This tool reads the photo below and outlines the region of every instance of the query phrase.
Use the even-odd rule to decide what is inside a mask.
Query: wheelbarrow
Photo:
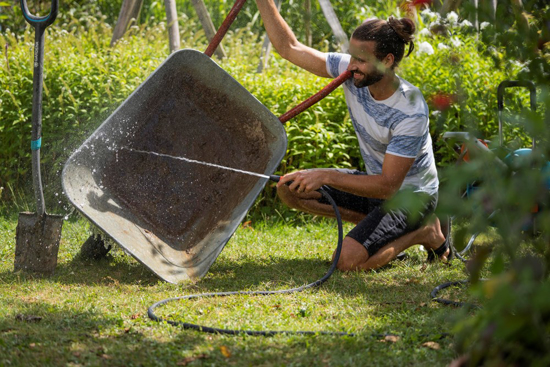
[[[173,283],[203,277],[235,231],[269,179],[170,158],[181,157],[268,175],[276,170],[286,152],[287,140],[283,122],[294,116],[329,93],[349,77],[349,73],[336,79],[320,92],[283,116],[278,118],[210,58],[230,22],[244,1],[238,0],[205,53],[189,49],[181,50],[172,54],[154,71],[70,157],[63,170],[62,181],[65,193],[76,208],[130,254],[164,280]]]

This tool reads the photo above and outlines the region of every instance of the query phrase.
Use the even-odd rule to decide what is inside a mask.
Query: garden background
[[[418,26],[415,52],[402,62],[398,74],[422,90],[430,108],[431,132],[442,183],[440,215],[456,215],[456,243],[462,243],[467,234],[478,231],[491,233],[470,261],[468,272],[456,261],[450,268],[438,267],[432,280],[417,272],[423,259],[421,252],[412,252],[410,262],[380,273],[350,276],[358,289],[370,280],[380,285],[402,281],[423,286],[418,295],[442,278],[470,277],[473,286],[459,295],[484,305],[481,311],[460,314],[448,327],[454,336],[453,346],[432,356],[418,350],[416,340],[437,328],[435,321],[424,329],[415,315],[412,324],[422,331],[404,336],[393,350],[407,351],[413,362],[448,361],[465,354],[473,364],[548,361],[550,302],[541,295],[548,291],[548,234],[526,237],[522,226],[534,205],[548,203],[545,168],[549,152],[547,124],[550,38],[548,27],[550,9],[545,1],[525,0],[519,12],[512,1],[501,1],[496,15],[475,11],[467,1],[454,12],[438,15],[439,4],[426,1],[331,1],[344,29],[349,36],[357,24],[369,17],[405,16],[410,10]],[[248,243],[258,241],[238,231],[231,252],[217,262],[209,278],[184,290],[157,283],[122,253],[99,265],[78,260],[78,247],[89,233],[88,224],[77,216],[62,194],[60,173],[67,158],[169,54],[163,1],[145,1],[137,22],[112,48],[109,43],[122,1],[93,1],[63,0],[57,21],[46,31],[43,120],[42,168],[49,211],[67,215],[65,250],[60,255],[60,272],[50,281],[13,273],[14,231],[18,211],[33,210],[29,141],[32,104],[32,67],[34,31],[24,20],[17,1],[0,1],[0,177],[1,251],[4,306],[0,347],[19,365],[26,358],[10,349],[24,339],[34,362],[45,356],[36,354],[36,341],[67,322],[72,330],[82,322],[89,326],[96,344],[89,346],[78,333],[63,342],[104,350],[129,341],[113,341],[112,337],[131,327],[132,319],[115,310],[101,322],[91,322],[98,314],[84,304],[109,297],[100,295],[113,285],[117,291],[109,296],[121,303],[126,291],[148,299],[198,288],[203,290],[270,286],[269,276],[254,278],[240,273],[241,279],[219,280],[236,263],[266,262],[272,255],[294,269],[293,256],[302,257],[300,245],[284,255],[273,248],[282,245],[275,240],[261,251],[250,249]],[[216,62],[278,116],[321,89],[328,81],[302,71],[274,54],[263,73],[257,73],[264,32],[254,1],[248,1],[222,43],[228,56]],[[361,168],[362,164],[341,88],[285,125],[289,149],[277,173],[313,167]],[[294,237],[305,243],[328,234],[331,223],[285,209],[277,200],[272,186],[268,186],[247,216],[246,223],[256,236]],[[531,136],[537,136],[538,150],[508,170],[499,170],[488,155],[456,167],[456,146],[441,139],[445,131],[468,131],[491,141],[490,147],[502,158],[515,149],[531,145]],[[331,339],[296,339],[288,337],[267,342],[238,339],[239,352],[268,343],[294,350],[296,364],[313,364],[312,355],[322,352],[322,345],[340,344],[337,353],[351,356],[346,360],[325,359],[342,365],[373,356],[360,350],[358,341]],[[193,334],[197,350],[179,355],[168,341],[166,362],[211,363],[216,360],[230,362],[223,350],[233,340],[219,337],[213,341]],[[529,112],[529,93],[516,91],[505,94],[505,147],[498,147],[497,87],[501,81],[520,79],[537,83],[538,113]],[[181,47],[204,50],[208,43],[190,1],[177,0]],[[312,46],[324,51],[337,51],[337,44],[317,2],[311,2]],[[87,289],[99,286],[95,298],[62,298],[72,315],[70,322],[62,317],[64,310],[55,299],[29,301],[23,294],[51,293],[55,288],[75,293],[74,284]],[[281,13],[304,43],[304,2],[289,0],[282,3]],[[215,26],[220,24],[233,3],[229,0],[205,0]],[[31,314],[59,314],[50,326],[41,321],[38,335],[30,322],[21,327],[15,316]],[[158,344],[180,333],[140,320],[141,328],[158,328],[145,338]],[[110,354],[96,351],[84,363],[125,364],[132,359],[118,359]],[[471,181],[486,182],[468,202],[460,197],[461,190]],[[308,322],[297,324],[291,314],[308,315],[307,307],[297,306],[300,311],[290,310],[287,316],[296,329],[312,327]],[[33,13],[46,14],[50,1],[28,2]],[[407,300],[397,300],[403,312],[388,322],[394,326],[408,314]],[[72,345],[63,356],[68,363],[84,353]],[[362,341],[381,354],[378,338],[370,344],[370,323]],[[433,305],[419,317],[429,319],[446,312]],[[269,364],[269,357],[255,351],[247,362]],[[550,228],[550,217],[543,211],[537,218],[539,228]],[[322,268],[319,256],[329,258],[329,246],[309,259]],[[325,313],[338,315],[339,309],[349,307],[349,298],[336,309],[326,306]],[[377,314],[374,323],[379,333],[384,333],[384,318]],[[98,266],[102,275],[89,283],[84,279]],[[487,207],[499,209],[499,215],[487,221]],[[208,343],[213,344],[222,357],[210,357]],[[142,344],[145,331],[141,329],[131,343]],[[348,276],[341,275],[336,284],[345,288]],[[245,310],[249,301],[241,301],[233,308]],[[406,194],[396,200],[414,206]],[[298,304],[318,296],[314,293],[301,298]],[[393,305],[384,305],[380,313],[393,311]],[[303,344],[313,352],[298,352]],[[329,293],[320,303],[327,302],[335,295]],[[490,282],[478,282],[482,276],[491,278]],[[301,274],[291,282],[305,281]],[[128,278],[124,271],[140,274]],[[132,308],[130,316],[142,312]],[[138,284],[145,276],[146,286]],[[103,344],[102,335],[111,342]]]

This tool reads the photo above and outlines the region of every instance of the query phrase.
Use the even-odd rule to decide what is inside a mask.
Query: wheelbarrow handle
[[[58,10],[59,0],[52,0],[51,5],[50,13],[47,15],[42,17],[38,17],[30,14],[27,4],[27,0],[20,0],[22,11],[26,21],[38,30],[39,28],[43,31],[47,27],[54,22],[57,16]]]
[[[231,25],[237,16],[246,1],[247,0],[237,0],[233,6],[215,35],[212,39],[205,52],[206,56],[212,57],[212,56]]]
[[[297,106],[288,111],[279,117],[279,120],[284,123],[301,113],[319,101],[324,98],[347,80],[352,76],[352,73],[347,70],[334,79],[322,89],[318,92]]]

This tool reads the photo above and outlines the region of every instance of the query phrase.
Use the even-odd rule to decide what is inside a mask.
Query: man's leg
[[[434,221],[390,242],[373,255],[369,256],[365,246],[347,235],[344,239],[341,254],[337,265],[339,269],[343,271],[376,269],[387,264],[392,260],[396,258],[399,253],[412,246],[418,244],[424,245],[426,249],[436,250],[445,240],[445,235],[442,233],[439,220],[434,216]],[[289,207],[313,214],[329,217],[334,217],[335,213],[331,205],[323,204],[318,201],[322,195],[318,192],[313,192],[305,194],[290,191],[287,186],[283,186],[278,189],[278,196]],[[367,214],[340,207],[339,210],[343,220],[356,224],[362,221],[367,215]],[[446,260],[447,252],[441,256],[441,260]]]
[[[401,252],[414,245],[419,244],[423,245],[428,249],[436,250],[445,240],[445,236],[442,233],[439,220],[434,216],[434,220],[428,224],[395,240],[384,246],[370,257],[364,245],[350,237],[346,237],[343,242],[342,251],[337,265],[338,269],[343,271],[364,270],[373,270],[381,267],[387,264],[397,256]],[[449,252],[447,251],[440,259],[445,260]]]
[[[312,214],[334,218],[335,216],[334,210],[331,205],[325,204],[318,201],[322,196],[321,192],[300,193],[292,192],[287,186],[283,185],[277,191],[279,197],[283,203],[292,208],[297,209]],[[356,224],[365,218],[366,214],[354,211],[346,208],[338,207],[341,216],[344,221],[350,222]]]

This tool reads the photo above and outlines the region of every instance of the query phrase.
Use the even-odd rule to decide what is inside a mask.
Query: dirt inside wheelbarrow
[[[246,196],[257,182],[259,178],[216,168],[119,148],[108,161],[102,175],[102,184],[107,187],[120,205],[127,206],[130,211],[153,228],[156,235],[168,239],[167,243],[179,250],[189,250],[219,224],[228,220],[232,211]],[[231,102],[228,98],[191,75],[169,75],[171,80],[165,80],[166,89],[148,101],[147,105],[137,106],[139,119],[134,123],[128,139],[128,148],[182,157],[255,172],[263,173],[271,157],[270,144],[275,138],[249,109]]]

